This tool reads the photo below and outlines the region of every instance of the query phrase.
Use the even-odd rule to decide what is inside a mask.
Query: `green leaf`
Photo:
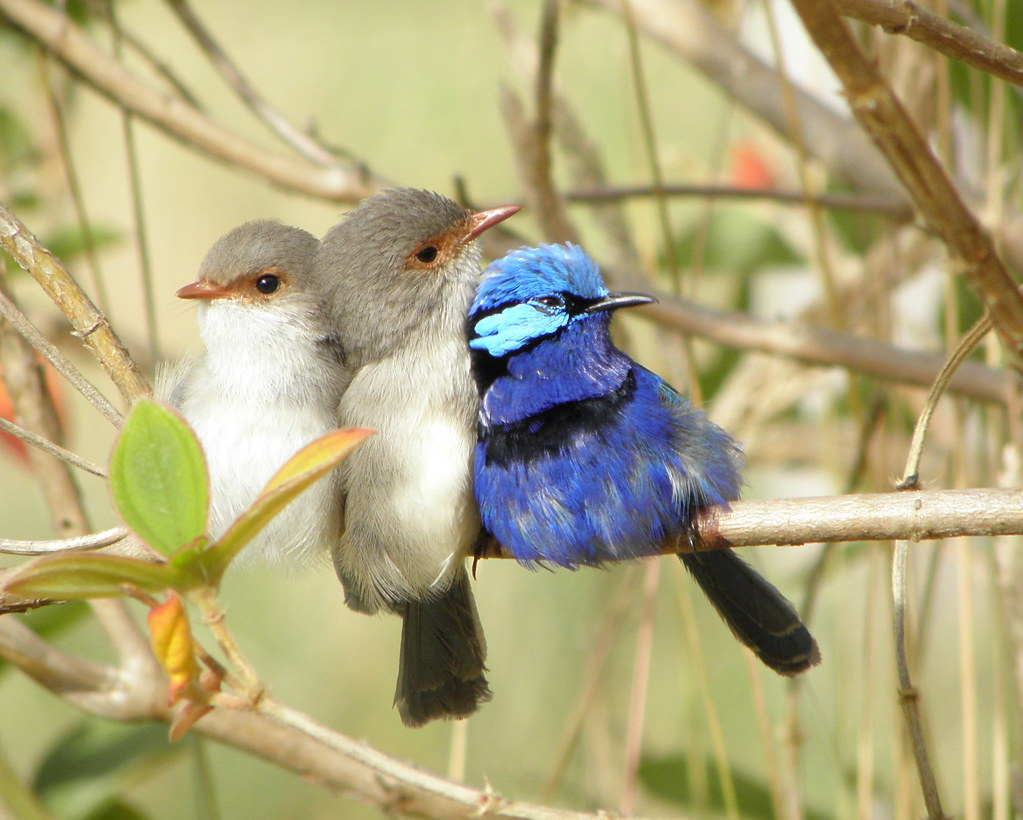
[[[180,753],[180,748],[169,744],[165,725],[156,723],[130,725],[87,719],[57,739],[40,765],[34,779],[33,787],[55,814],[63,818],[132,816],[109,813],[123,792]]]
[[[209,548],[202,561],[209,578],[216,582],[230,563],[247,543],[277,514],[291,501],[318,479],[326,475],[375,431],[355,428],[335,431],[308,444],[287,462],[271,479],[254,502],[231,526],[221,539]]]
[[[79,599],[123,595],[125,585],[152,592],[186,585],[187,576],[166,564],[154,564],[123,557],[92,554],[62,554],[41,557],[18,567],[7,578],[2,589],[21,595],[47,597],[57,599]]]
[[[206,532],[208,509],[208,483],[205,463],[200,445],[188,425],[173,411],[150,400],[141,400],[135,405],[120,434],[111,457],[109,482],[114,504],[126,525],[146,542],[166,555],[202,536]]]

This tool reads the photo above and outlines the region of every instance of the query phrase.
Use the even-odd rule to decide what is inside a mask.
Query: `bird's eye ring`
[[[427,245],[415,252],[415,257],[420,263],[427,264],[431,263],[436,260],[439,252],[437,247],[434,245]]]
[[[537,298],[535,302],[537,306],[546,313],[550,313],[562,308],[566,305],[562,297],[554,295]]]
[[[274,274],[262,274],[255,282],[255,287],[258,292],[265,295],[273,294],[280,288],[281,282],[280,277]]]

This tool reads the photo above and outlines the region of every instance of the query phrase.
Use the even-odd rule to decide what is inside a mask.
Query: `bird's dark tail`
[[[405,725],[416,728],[435,718],[461,718],[472,714],[482,702],[490,701],[491,695],[485,676],[486,645],[467,574],[462,568],[450,588],[438,599],[408,602],[402,605],[403,626],[395,704]]]
[[[793,676],[819,663],[821,654],[815,640],[803,624],[791,603],[785,599],[777,589],[729,549],[717,549],[686,553],[679,553],[679,557],[738,640],[753,651],[766,665],[782,675]]]

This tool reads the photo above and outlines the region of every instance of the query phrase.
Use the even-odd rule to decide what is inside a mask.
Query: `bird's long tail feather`
[[[735,636],[769,667],[782,675],[793,676],[819,663],[820,653],[816,642],[802,622],[791,603],[772,585],[729,549],[718,549],[678,554],[681,560]]]
[[[401,610],[403,621],[398,678],[394,701],[402,720],[408,726],[415,727],[437,718],[459,718],[468,716],[492,697],[485,676],[486,645],[467,575],[463,568],[446,592],[438,599],[405,602]]]

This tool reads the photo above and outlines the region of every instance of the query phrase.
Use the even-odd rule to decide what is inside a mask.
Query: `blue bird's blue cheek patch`
[[[487,316],[475,323],[473,328],[478,337],[470,341],[470,347],[487,351],[490,355],[499,358],[515,352],[536,339],[553,333],[566,325],[568,318],[565,314],[543,312],[529,303],[512,305],[498,313]]]

